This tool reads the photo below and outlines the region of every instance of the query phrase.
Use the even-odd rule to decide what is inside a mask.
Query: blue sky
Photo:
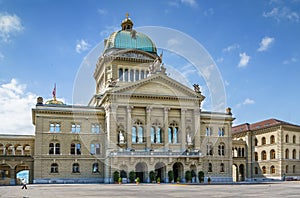
[[[62,0],[58,1],[42,0],[0,0],[0,118],[2,122],[0,129],[0,134],[34,134],[31,118],[31,110],[35,105],[37,96],[41,96],[47,99],[51,98],[54,82],[57,86],[57,96],[62,99],[68,104],[72,104],[72,96],[76,75],[83,60],[94,47],[100,43],[114,31],[120,29],[120,23],[125,17],[127,11],[136,28],[144,26],[154,26],[171,28],[184,33],[199,42],[211,56],[219,69],[225,87],[226,97],[226,106],[231,107],[236,120],[234,124],[247,122],[251,123],[272,117],[293,123],[300,124],[299,86],[300,82],[300,43],[299,39],[300,31],[300,0],[275,0],[263,1],[259,0],[221,1],[168,0],[160,1],[121,0],[117,1],[76,1]],[[175,62],[166,54],[164,62],[169,65],[181,63],[180,61]],[[210,95],[202,78],[198,82],[204,90],[204,95]],[[209,101],[202,106],[206,110],[210,110]],[[182,62],[182,68],[187,69],[186,63]]]

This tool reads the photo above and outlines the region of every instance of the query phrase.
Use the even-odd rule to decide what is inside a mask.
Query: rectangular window
[[[76,124],[74,122],[71,126],[71,132],[74,133],[80,133],[81,129],[81,128],[80,124]]]
[[[94,133],[100,133],[100,125],[98,124],[92,124],[91,127],[91,132]]]
[[[219,137],[223,137],[225,133],[225,129],[223,127],[219,127],[218,130],[218,135]]]
[[[59,123],[50,123],[49,127],[49,131],[53,133],[56,132],[60,132],[60,128],[61,128]]]
[[[206,127],[206,136],[212,136],[212,128],[210,127]]]

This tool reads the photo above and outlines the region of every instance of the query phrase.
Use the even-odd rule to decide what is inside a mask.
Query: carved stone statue
[[[193,85],[194,89],[195,92],[200,93],[200,88],[198,84],[195,84]]]
[[[119,134],[119,143],[125,143],[125,139],[122,131],[120,131]]]
[[[152,64],[148,67],[150,68],[148,68],[149,72],[150,75],[156,73],[156,72],[160,72],[163,68],[161,68],[162,58],[162,52],[159,57],[156,57]],[[165,67],[164,70],[165,72]]]
[[[188,132],[187,137],[187,143],[190,144],[192,143],[192,140],[190,134]]]
[[[111,87],[112,87],[116,86],[117,82],[117,79],[110,78],[108,81],[108,86]]]

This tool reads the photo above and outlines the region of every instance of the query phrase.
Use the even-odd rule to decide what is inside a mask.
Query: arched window
[[[225,147],[224,143],[221,143],[218,147],[218,155],[220,156],[224,156],[225,154]]]
[[[151,136],[151,143],[162,143],[161,136],[161,129],[160,127],[156,127],[152,126],[150,130]]]
[[[255,138],[254,143],[255,146],[258,146],[258,142],[257,138]]]
[[[292,154],[292,159],[296,159],[296,149],[293,149]]]
[[[119,81],[123,81],[123,69],[121,67],[119,70]]]
[[[128,82],[129,76],[128,78],[129,72],[128,74],[128,69],[125,69],[125,73],[124,76],[125,74],[124,81],[127,82]]]
[[[79,143],[74,144],[76,143],[72,143],[71,146],[70,154],[77,155],[81,155],[81,144]]]
[[[270,168],[270,172],[271,174],[275,174],[275,166],[272,165]]]
[[[274,144],[275,142],[275,138],[273,134],[270,138],[270,144]]]
[[[255,152],[254,151],[255,161],[258,161],[258,154],[259,153]]]
[[[221,163],[220,166],[220,172],[224,172],[225,171],[224,168],[224,163]]]
[[[296,173],[296,165],[293,165],[293,173]]]
[[[71,132],[74,133],[80,133],[81,129],[81,125],[79,124],[73,123],[71,126]]]
[[[297,143],[296,142],[296,135],[294,135],[293,138],[293,144]]]
[[[137,143],[137,129],[134,125],[132,128],[132,143]]]
[[[49,146],[49,154],[53,155],[58,154],[60,154],[60,143],[50,143]]]
[[[145,73],[142,69],[141,74],[141,79],[144,79],[145,77]]]
[[[264,165],[262,168],[262,173],[265,174],[266,174],[266,167]]]
[[[289,136],[287,134],[285,137],[285,142],[288,143],[289,141]]]
[[[91,144],[90,147],[90,152],[93,156],[95,153],[95,144]]]
[[[266,138],[264,137],[262,137],[261,142],[262,140],[262,145],[265,145],[266,143]]]
[[[270,152],[270,159],[275,159],[276,158],[276,154],[274,149],[273,148]]]
[[[286,149],[285,154],[285,158],[288,159],[289,159],[289,149]]]
[[[133,82],[134,80],[134,70],[131,69],[130,72],[130,81]]]
[[[266,151],[262,151],[261,154],[261,158],[262,160],[266,160],[267,159],[266,155]]]
[[[246,149],[242,148],[242,157],[246,156],[245,155],[245,150]]]
[[[178,125],[174,120],[169,126],[168,131],[169,143],[178,143]]]
[[[78,163],[74,163],[72,166],[72,173],[80,173],[80,167]]]
[[[53,163],[51,164],[51,168],[50,172],[53,173],[58,173],[58,164],[57,163]]]
[[[254,170],[255,174],[258,174],[258,167],[255,167],[255,172]]]
[[[136,70],[135,73],[135,81],[138,81],[139,79],[139,70]]]
[[[143,125],[141,121],[137,120],[134,124],[134,126],[132,128],[132,143],[144,143],[145,141],[144,134],[144,130]]]
[[[207,146],[207,155],[213,155],[213,147],[212,143],[208,143]]]
[[[92,172],[94,173],[98,173],[99,171],[99,164],[97,163],[93,163],[92,168]]]
[[[286,167],[286,171],[284,172],[288,173],[289,172],[289,168],[287,164]]]
[[[209,163],[208,166],[208,172],[212,172],[212,163]]]

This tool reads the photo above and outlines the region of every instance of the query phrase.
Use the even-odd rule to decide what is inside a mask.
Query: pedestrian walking
[[[27,189],[26,182],[26,181],[23,177],[21,181],[22,185],[22,189],[25,189],[23,188]]]

